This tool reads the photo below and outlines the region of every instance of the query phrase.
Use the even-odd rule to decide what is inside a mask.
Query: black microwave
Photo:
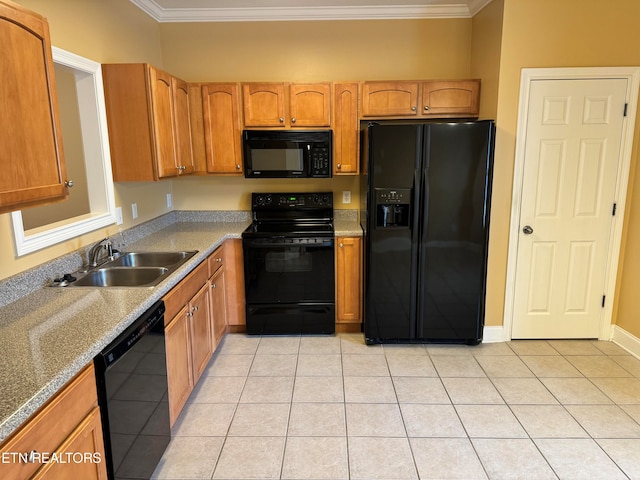
[[[243,153],[245,178],[328,178],[332,176],[332,130],[301,131],[295,130],[243,130]]]

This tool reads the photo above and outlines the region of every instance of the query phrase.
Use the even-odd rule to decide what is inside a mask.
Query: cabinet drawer
[[[27,421],[23,427],[12,437],[2,445],[1,452],[16,453],[27,453],[33,451],[44,453],[54,453],[58,448],[84,419],[93,408],[97,406],[97,398],[95,374],[93,365],[91,364],[63,387],[60,392]],[[24,463],[17,461],[3,465],[3,480],[29,478],[43,465],[39,463]]]
[[[208,258],[208,276],[211,277],[224,263],[224,244],[215,250]]]
[[[207,262],[202,262],[163,298],[166,307],[165,318],[165,325],[167,325],[176,315],[191,299],[207,281],[208,277],[208,269]]]

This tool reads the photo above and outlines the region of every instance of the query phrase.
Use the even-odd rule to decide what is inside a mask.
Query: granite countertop
[[[0,426],[0,442],[6,438],[122,332],[129,325],[163,296],[228,238],[240,238],[249,221],[228,221],[216,222],[195,220],[173,223],[126,246],[126,251],[161,251],[198,250],[196,254],[157,286],[149,288],[40,288],[0,308]],[[362,231],[356,219],[348,217],[335,220],[335,236],[362,236]]]

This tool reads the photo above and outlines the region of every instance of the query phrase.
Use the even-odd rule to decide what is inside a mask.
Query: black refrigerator
[[[490,197],[495,127],[492,120],[477,121],[445,121],[414,123],[382,122],[362,124],[362,158],[360,222],[364,232],[364,333],[367,344],[380,343],[429,342],[479,344],[483,336]]]

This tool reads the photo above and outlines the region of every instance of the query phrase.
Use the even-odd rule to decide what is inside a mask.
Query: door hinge
[[[627,116],[628,108],[628,103],[625,103],[623,115],[625,117]]]
[[[602,307],[603,309],[605,305],[605,301],[606,297],[604,294],[602,297]]]
[[[617,207],[617,203],[614,202],[613,205],[612,212],[612,216],[615,216],[616,215]]]

